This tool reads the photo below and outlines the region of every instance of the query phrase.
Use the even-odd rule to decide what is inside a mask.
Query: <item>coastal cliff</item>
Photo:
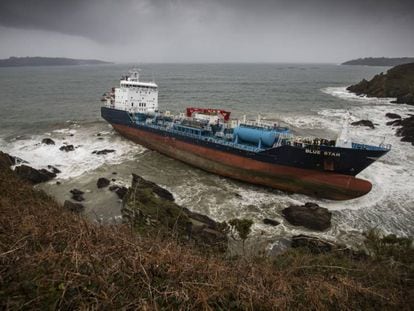
[[[124,201],[130,221],[116,225],[103,225],[89,221],[77,213],[66,209],[45,193],[33,188],[32,183],[20,178],[10,167],[14,162],[13,157],[0,152],[0,254],[1,258],[0,281],[0,309],[140,309],[152,310],[175,309],[267,310],[282,309],[373,309],[394,309],[403,310],[414,303],[412,294],[414,286],[412,280],[414,255],[410,240],[393,236],[380,237],[372,233],[367,235],[366,249],[370,256],[303,235],[292,238],[292,247],[276,257],[234,258],[186,243],[175,235],[162,234],[162,230],[193,222],[196,243],[207,231],[210,237],[214,223],[209,219],[178,208],[167,191],[134,175],[133,186],[129,189]],[[153,213],[152,205],[161,207],[158,214]],[[175,223],[165,221],[176,217]],[[168,214],[168,218],[159,218],[163,214]],[[200,226],[200,222],[205,222],[206,226]],[[183,238],[188,232],[181,232]]]
[[[396,98],[395,103],[404,103],[414,105],[414,63],[399,65],[389,70],[385,74],[381,73],[375,76],[369,81],[364,79],[360,82],[350,86],[346,89],[358,95],[365,95],[369,97],[390,98]]]

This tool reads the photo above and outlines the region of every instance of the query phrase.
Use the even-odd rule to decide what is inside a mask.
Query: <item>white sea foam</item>
[[[102,127],[102,125],[94,126],[86,126],[72,123],[71,127],[55,130],[51,133],[46,133],[43,135],[34,135],[30,137],[21,139],[15,139],[7,142],[4,140],[0,141],[0,149],[10,154],[21,158],[29,162],[29,164],[35,168],[43,168],[49,165],[53,165],[63,172],[58,175],[58,178],[63,179],[73,178],[81,175],[87,172],[94,170],[104,164],[117,164],[129,159],[145,149],[124,139],[117,135],[113,135],[113,133],[105,124],[104,131],[99,131]],[[93,150],[114,149],[115,152],[104,155],[100,155],[92,154]],[[51,138],[55,141],[56,145],[48,145],[40,143],[45,136]],[[74,145],[75,150],[67,152],[58,149],[64,145]],[[101,136],[97,136],[98,131]]]

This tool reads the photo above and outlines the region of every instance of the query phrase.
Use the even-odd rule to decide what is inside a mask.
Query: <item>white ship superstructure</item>
[[[104,100],[107,106],[115,109],[127,111],[131,113],[146,113],[158,111],[158,87],[156,83],[152,82],[145,82],[139,81],[139,71],[135,69],[129,72],[129,75],[122,77],[120,83],[120,87],[114,88],[112,90],[109,94],[105,94]]]

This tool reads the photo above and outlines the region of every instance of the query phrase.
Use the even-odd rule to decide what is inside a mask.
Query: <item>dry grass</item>
[[[178,244],[173,240],[157,237],[139,236],[126,225],[112,226],[97,225],[65,210],[42,192],[32,190],[31,186],[20,183],[10,172],[1,172],[0,180],[0,308],[5,309],[92,309],[102,309],[136,308],[149,310],[170,309],[264,310],[279,309],[310,309],[314,310],[337,309],[410,309],[414,304],[412,265],[394,265],[371,259],[355,260],[340,254],[311,254],[305,250],[292,250],[276,258],[236,259],[227,259],[219,255],[207,255],[186,245]]]

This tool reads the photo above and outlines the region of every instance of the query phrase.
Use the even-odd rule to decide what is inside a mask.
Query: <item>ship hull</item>
[[[115,130],[123,136],[139,144],[156,151],[209,172],[254,184],[266,186],[284,191],[305,194],[311,196],[335,200],[347,200],[362,196],[369,192],[372,187],[371,182],[347,175],[303,169],[258,161],[234,154],[187,142],[168,136],[123,124],[111,123]]]

